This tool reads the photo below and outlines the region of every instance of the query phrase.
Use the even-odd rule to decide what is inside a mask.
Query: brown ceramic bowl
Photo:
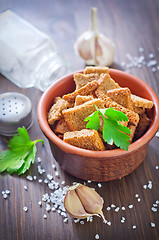
[[[70,174],[76,177],[87,180],[98,181],[107,181],[111,180],[118,179],[127,175],[134,171],[141,163],[144,159],[146,155],[148,143],[153,137],[157,131],[159,126],[159,102],[157,97],[153,90],[143,81],[136,77],[127,73],[118,70],[110,69],[110,74],[113,79],[122,87],[126,87],[130,88],[131,92],[137,95],[148,99],[154,102],[154,108],[149,112],[149,116],[152,120],[151,125],[146,133],[139,139],[131,144],[128,151],[120,150],[120,149],[101,151],[95,151],[83,149],[70,145],[64,142],[58,137],[55,134],[50,127],[47,121],[47,114],[53,102],[53,99],[58,96],[61,96],[70,92],[74,91],[75,87],[73,79],[73,74],[70,74],[62,78],[47,89],[42,96],[39,102],[38,109],[38,117],[40,126],[43,132],[48,139],[51,147],[52,152],[56,160],[63,169]]]

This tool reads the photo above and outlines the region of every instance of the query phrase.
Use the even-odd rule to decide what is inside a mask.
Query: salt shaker
[[[55,81],[67,73],[69,69],[69,65],[59,53],[57,52],[55,44],[51,38],[47,35],[36,28],[31,24],[10,10],[8,10],[1,14],[0,15],[0,68],[0,72],[6,77],[18,86],[23,88],[34,87],[44,91]]]

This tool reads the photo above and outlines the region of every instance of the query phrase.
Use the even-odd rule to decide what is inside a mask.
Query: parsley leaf
[[[5,150],[0,153],[0,173],[6,170],[11,174],[14,172],[18,172],[18,175],[25,173],[30,167],[31,163],[34,163],[36,152],[36,143],[42,141],[40,142],[44,143],[44,141],[40,139],[39,140],[31,141],[27,131],[25,127],[21,127],[23,128],[18,128],[18,135],[14,135],[10,140],[8,144],[9,150]]]
[[[100,122],[99,115],[101,116],[104,122],[103,127],[103,138],[107,143],[112,145],[113,143],[118,147],[127,151],[128,151],[128,146],[130,145],[129,141],[130,139],[129,135],[126,135],[131,133],[130,129],[122,125],[120,122],[125,121],[123,122],[128,121],[128,119],[126,115],[123,112],[115,110],[112,108],[102,109],[98,109],[97,106],[95,106],[97,110],[98,111],[96,111],[85,119],[85,121],[89,121],[86,126],[88,128],[98,130],[100,125]]]

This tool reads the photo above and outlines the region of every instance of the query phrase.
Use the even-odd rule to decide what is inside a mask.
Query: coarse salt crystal
[[[80,221],[80,224],[84,224],[84,221]]]
[[[33,176],[33,179],[36,180],[37,178],[37,176]]]
[[[24,189],[27,190],[27,186],[25,184]]]
[[[7,194],[5,192],[3,195],[4,200],[5,199],[7,198]]]
[[[143,188],[146,189],[147,189],[147,185],[143,185]]]
[[[23,207],[23,209],[26,213],[28,210],[28,209],[25,205],[25,207]]]
[[[47,174],[47,178],[50,180],[54,179],[52,178],[54,177],[50,174]]]
[[[159,166],[154,167],[158,170],[159,168]]]
[[[74,219],[74,223],[78,223],[80,220],[81,219]]]
[[[99,234],[96,234],[95,237],[95,239],[99,239]]]
[[[65,223],[69,222],[68,221],[68,218],[66,218],[62,221]]]
[[[120,208],[118,207],[114,209],[116,210],[114,211],[118,212]]]
[[[102,186],[102,184],[100,183],[98,183],[98,187],[101,188]]]
[[[154,212],[158,211],[157,210],[157,208],[153,207],[150,209]]]
[[[137,199],[139,203],[141,200],[140,198]]]
[[[131,228],[136,229],[136,225],[132,225],[134,226]]]
[[[42,183],[42,179],[39,179],[38,182],[41,183]]]
[[[47,219],[47,215],[45,214],[43,215],[44,219]]]
[[[42,202],[40,200],[38,203],[39,206],[42,206]]]
[[[86,181],[89,183],[91,183],[91,180]]]
[[[62,181],[61,184],[64,185],[65,185],[65,181]]]
[[[40,162],[41,164],[41,158],[39,157],[37,159],[39,164]]]
[[[139,194],[135,194],[136,199],[138,196],[139,198]]]
[[[29,175],[26,177],[29,181],[32,181],[33,179],[33,177]]]
[[[111,208],[115,208],[116,206],[113,204],[111,204]]]
[[[120,209],[125,210],[126,208],[124,206]]]
[[[8,195],[11,193],[9,192],[11,191],[7,190],[4,192]]]
[[[131,205],[127,206],[131,209],[133,208],[133,205]]]
[[[110,227],[111,223],[109,220],[107,223],[106,221],[107,225],[109,225]]]
[[[110,207],[105,208],[108,210],[106,211],[108,211],[112,208]]]
[[[151,227],[155,227],[155,223],[152,223],[151,221]]]

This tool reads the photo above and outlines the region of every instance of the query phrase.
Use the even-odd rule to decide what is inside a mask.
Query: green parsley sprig
[[[125,121],[123,122],[128,121],[128,119],[126,115],[123,112],[115,110],[112,108],[102,109],[98,109],[97,105],[96,107],[97,111],[87,117],[84,121],[88,121],[88,122],[86,126],[88,128],[98,130],[100,126],[100,117],[98,116],[101,116],[104,122],[103,127],[103,138],[108,144],[112,145],[113,143],[118,147],[127,151],[128,151],[128,146],[130,145],[129,141],[130,139],[129,135],[126,135],[131,133],[130,129],[122,125],[120,122]]]
[[[14,135],[10,140],[8,144],[8,150],[5,150],[0,153],[0,173],[6,170],[11,174],[14,172],[18,172],[18,175],[25,173],[30,167],[31,163],[33,164],[35,160],[36,150],[37,152],[36,143],[41,141],[44,145],[44,141],[41,139],[33,141],[31,141],[27,131],[25,127],[21,127],[23,128],[18,128],[18,135]]]

